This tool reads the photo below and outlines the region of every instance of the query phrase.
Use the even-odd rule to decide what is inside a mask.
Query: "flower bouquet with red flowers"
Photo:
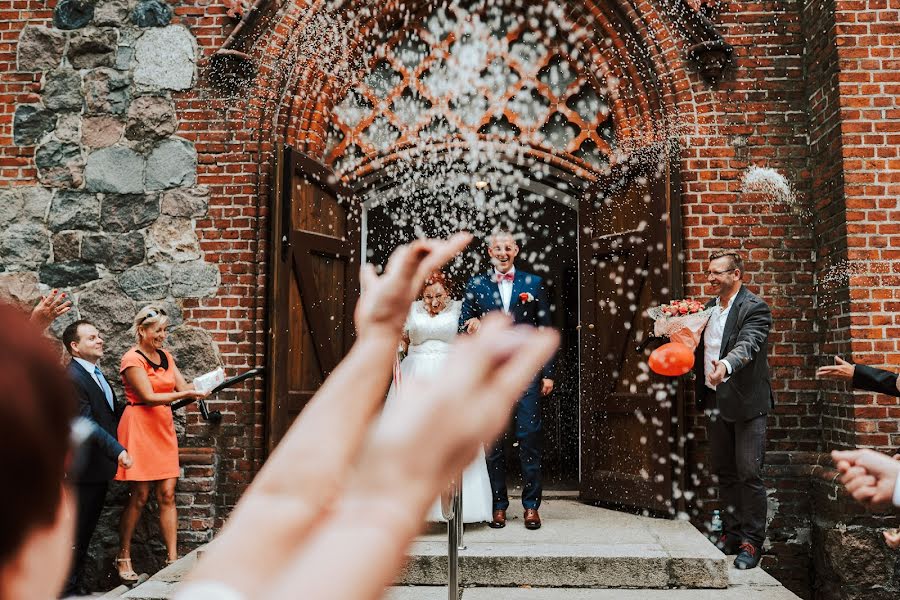
[[[682,375],[690,370],[694,362],[693,353],[699,343],[701,334],[712,312],[712,308],[705,308],[701,302],[690,299],[672,300],[669,304],[651,308],[646,312],[654,321],[654,335],[658,337],[668,337],[670,342],[653,351],[649,360],[650,369],[660,374],[672,376]]]

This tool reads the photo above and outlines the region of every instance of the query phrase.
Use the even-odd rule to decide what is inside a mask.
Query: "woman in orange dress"
[[[120,520],[120,549],[116,560],[118,573],[125,582],[138,579],[131,563],[131,541],[137,523],[149,497],[151,486],[155,483],[161,529],[167,551],[167,565],[177,559],[177,516],[175,500],[175,489],[180,470],[178,456],[178,446],[170,403],[187,398],[199,398],[206,395],[194,390],[193,385],[185,381],[169,352],[163,349],[167,334],[168,319],[163,309],[152,305],[142,308],[136,315],[133,328],[137,344],[122,356],[120,368],[127,404],[118,428],[118,440],[130,450],[135,466],[127,470],[120,468],[115,476],[117,480],[130,482],[130,497]]]

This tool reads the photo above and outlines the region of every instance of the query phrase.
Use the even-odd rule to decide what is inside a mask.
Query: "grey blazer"
[[[771,311],[765,302],[742,285],[735,297],[725,324],[719,359],[727,359],[733,370],[729,379],[718,386],[714,392],[705,385],[704,360],[704,344],[702,336],[695,353],[696,397],[700,409],[717,407],[724,418],[731,421],[746,421],[769,413],[774,406],[774,396],[771,386],[769,368],[767,360],[768,338],[772,323]],[[705,307],[715,306],[715,299],[711,299]]]

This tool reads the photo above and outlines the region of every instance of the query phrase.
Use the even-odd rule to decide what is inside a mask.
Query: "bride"
[[[422,300],[412,304],[403,332],[403,343],[407,352],[406,358],[402,361],[387,396],[387,404],[391,403],[396,392],[396,388],[409,378],[433,375],[442,367],[451,343],[457,334],[461,302],[450,298],[447,279],[441,272],[434,272],[425,282],[422,292]],[[463,473],[463,521],[467,523],[488,522],[492,519],[492,498],[484,451],[481,447],[475,460]],[[428,513],[427,521],[444,521],[439,497]]]

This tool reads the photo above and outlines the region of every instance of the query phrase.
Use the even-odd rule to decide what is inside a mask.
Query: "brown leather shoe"
[[[506,523],[506,511],[502,509],[498,509],[493,511],[493,516],[492,520],[489,524],[489,527],[498,529],[505,527]]]
[[[533,530],[539,529],[541,526],[541,520],[537,509],[525,509],[524,517],[524,521],[526,529]]]

